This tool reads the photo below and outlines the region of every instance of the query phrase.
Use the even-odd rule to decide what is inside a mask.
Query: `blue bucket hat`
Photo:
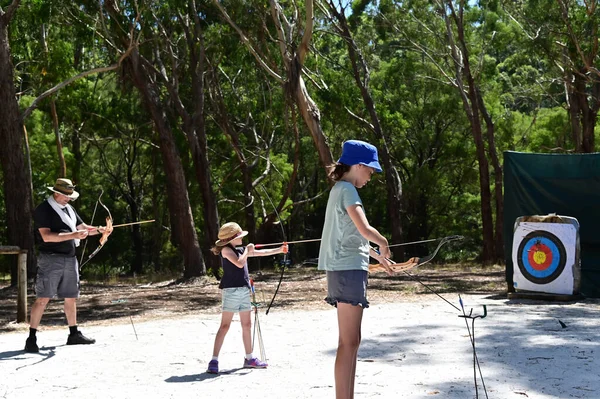
[[[360,164],[374,168],[378,172],[382,172],[382,170],[378,160],[378,152],[376,147],[366,142],[358,140],[348,140],[343,143],[342,150],[342,154],[338,162],[350,166]]]

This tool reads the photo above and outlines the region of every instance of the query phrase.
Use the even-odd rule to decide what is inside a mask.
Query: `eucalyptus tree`
[[[482,76],[482,69],[486,67],[485,46],[493,37],[494,32],[487,29],[484,9],[465,1],[437,0],[431,3],[419,1],[394,5],[390,2],[382,2],[380,6],[381,15],[412,49],[430,60],[438,69],[436,79],[441,79],[449,83],[457,90],[466,116],[468,120],[476,150],[479,178],[481,225],[483,240],[482,261],[487,262],[502,258],[503,250],[502,228],[503,214],[502,183],[502,170],[495,143],[494,122],[484,100]],[[490,162],[494,172],[495,208],[496,220],[494,233],[494,212],[491,205],[492,201],[490,171]],[[417,30],[408,33],[404,26],[417,26]],[[388,13],[392,14],[395,18],[389,18]],[[391,12],[396,9],[396,13]]]
[[[258,37],[267,38],[262,44],[267,46],[263,49],[251,40],[250,36],[240,28],[236,22],[237,15],[231,15],[219,0],[213,0],[213,4],[219,9],[223,17],[227,22],[238,34],[242,43],[255,58],[259,67],[263,69],[268,75],[284,87],[286,95],[295,106],[302,117],[310,133],[322,164],[327,167],[333,163],[332,155],[321,125],[321,116],[318,105],[311,97],[307,89],[304,78],[304,71],[306,58],[309,52],[313,31],[314,8],[312,0],[306,0],[302,9],[301,3],[283,4],[274,0],[270,0],[268,9],[260,2],[242,7],[239,11],[247,12],[247,8],[254,8],[253,14],[262,21],[262,25],[265,31]]]
[[[205,274],[206,268],[199,244],[188,193],[187,183],[178,147],[175,139],[174,128],[169,117],[169,101],[177,101],[177,98],[163,99],[163,83],[171,83],[166,76],[162,62],[158,56],[159,49],[153,45],[161,36],[155,32],[164,28],[156,15],[160,12],[160,3],[149,2],[123,2],[118,4],[114,2],[100,3],[102,9],[98,9],[98,3],[88,4],[84,11],[95,16],[107,42],[107,49],[120,53],[127,51],[135,43],[123,65],[123,71],[128,80],[138,91],[143,104],[153,122],[156,130],[166,178],[167,200],[172,230],[172,240],[182,253],[184,262],[184,277],[191,277]],[[138,45],[140,38],[148,38],[147,45]]]
[[[568,113],[573,145],[576,152],[595,152],[595,128],[600,108],[600,72],[598,68],[600,40],[599,33],[600,7],[597,1],[561,0],[527,0],[516,2],[506,0],[502,2],[505,8],[521,29],[528,41],[534,54],[546,61],[555,78],[561,80],[563,91],[558,92],[548,88],[549,93],[556,97],[563,97],[555,100],[564,106]]]
[[[354,80],[360,92],[364,109],[368,117],[360,117],[354,113],[350,113],[370,131],[374,133],[380,144],[380,153],[386,178],[387,198],[387,210],[391,223],[391,237],[393,243],[400,243],[403,239],[401,216],[402,212],[402,182],[390,155],[390,136],[383,131],[370,86],[371,71],[367,61],[363,55],[363,51],[355,40],[346,16],[347,8],[341,2],[326,1],[327,9],[324,10],[331,24],[332,31],[339,35],[347,47],[349,65]],[[402,246],[396,246],[393,251],[395,259],[401,259],[404,252]],[[356,19],[360,18],[360,14],[353,12],[352,18]]]
[[[0,76],[3,90],[0,99],[0,112],[5,112],[4,121],[0,130],[0,138],[5,144],[0,151],[4,175],[4,183],[10,185],[10,190],[5,190],[5,201],[7,205],[7,221],[10,241],[30,251],[28,266],[32,274],[35,266],[35,258],[32,250],[33,240],[32,212],[33,208],[32,182],[27,133],[24,127],[24,122],[46,99],[74,82],[92,75],[116,70],[122,60],[128,56],[129,50],[119,55],[118,60],[111,65],[92,68],[73,74],[59,82],[53,81],[43,83],[55,85],[35,97],[21,113],[17,102],[26,97],[23,92],[37,93],[43,89],[34,83],[39,80],[34,74],[20,73],[17,78],[11,62],[10,40],[18,42],[25,49],[21,52],[28,55],[20,60],[20,64],[44,64],[41,59],[35,59],[35,51],[29,46],[31,38],[35,37],[34,42],[44,44],[44,39],[40,43],[39,33],[33,35],[32,31],[39,32],[40,25],[35,23],[38,13],[42,18],[57,15],[50,13],[46,14],[51,4],[59,8],[66,5],[62,2],[27,2],[27,12],[33,16],[34,24],[14,23],[21,20],[14,15],[22,2],[13,0],[5,11],[0,9],[0,41],[2,49]],[[13,81],[16,77],[20,82],[20,90],[17,94]],[[17,275],[15,266],[13,274]],[[22,69],[33,69],[26,66]],[[41,68],[42,75],[46,72]]]
[[[28,262],[28,271],[34,271],[35,259],[33,250],[32,197],[32,190],[31,175],[25,155],[25,137],[14,84],[14,67],[12,63],[9,35],[10,24],[14,21],[15,15],[20,5],[20,0],[14,0],[4,7],[0,7],[0,121],[0,143],[0,158],[3,174],[3,187],[8,239],[9,244],[18,246],[29,251]],[[11,268],[11,284],[17,284],[17,268],[15,262]]]

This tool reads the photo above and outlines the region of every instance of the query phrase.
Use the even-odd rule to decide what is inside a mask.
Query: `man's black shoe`
[[[93,344],[97,341],[94,339],[88,338],[83,335],[79,330],[77,333],[68,335],[67,345],[72,345],[89,344]]]
[[[26,344],[24,349],[26,352],[33,353],[37,353],[39,352],[39,348],[37,344],[37,340],[36,337],[28,337],[26,341]]]

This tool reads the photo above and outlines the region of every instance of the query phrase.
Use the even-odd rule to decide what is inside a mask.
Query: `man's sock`
[[[75,326],[69,326],[70,334],[73,335],[77,333],[78,332],[78,328],[76,324]]]
[[[212,357],[211,361],[212,360],[218,361],[218,356],[212,356]]]
[[[35,340],[36,336],[37,329],[33,328],[30,327],[29,332],[29,338],[34,338]]]
[[[245,357],[247,360],[251,360],[253,358],[253,354],[251,353],[247,354],[246,353]]]

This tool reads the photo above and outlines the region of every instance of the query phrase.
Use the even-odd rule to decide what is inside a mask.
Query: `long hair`
[[[345,173],[346,173],[350,170],[351,166],[341,163],[340,162],[327,166],[328,172],[327,170],[328,176],[329,178],[336,182],[341,180]]]
[[[220,246],[215,245],[215,246],[212,247],[210,251],[215,255],[220,255],[224,247],[228,245]]]

